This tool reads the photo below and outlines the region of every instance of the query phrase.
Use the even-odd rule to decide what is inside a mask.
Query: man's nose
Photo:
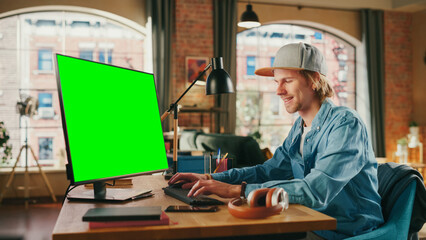
[[[276,92],[277,95],[285,95],[287,92],[285,86],[285,84],[281,82],[280,82],[277,87]]]

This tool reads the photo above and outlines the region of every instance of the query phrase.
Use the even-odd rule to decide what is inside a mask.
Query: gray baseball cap
[[[265,76],[274,76],[273,71],[275,69],[305,70],[309,70],[311,71],[318,72],[326,77],[327,68],[325,59],[321,52],[314,46],[304,43],[291,43],[284,46],[280,48],[276,54],[274,63],[272,67],[261,68],[256,70],[255,73],[256,75]]]

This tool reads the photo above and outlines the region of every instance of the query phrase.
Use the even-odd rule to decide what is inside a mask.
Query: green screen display
[[[69,161],[73,172],[71,182],[77,184],[110,179],[162,170],[168,168],[164,141],[161,124],[154,79],[152,74],[84,60],[56,54],[58,88]]]

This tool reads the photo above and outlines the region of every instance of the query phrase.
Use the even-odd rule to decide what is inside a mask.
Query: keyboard
[[[225,203],[221,201],[213,198],[208,197],[204,195],[200,195],[196,197],[188,197],[187,194],[189,193],[190,189],[185,189],[177,188],[167,187],[163,189],[165,193],[165,194],[175,198],[183,202],[193,206],[203,206],[218,205],[222,205]]]

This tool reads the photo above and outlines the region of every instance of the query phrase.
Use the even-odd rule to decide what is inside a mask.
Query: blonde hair
[[[327,78],[323,75],[319,73],[312,71],[306,70],[302,70],[301,69],[300,74],[304,76],[305,78],[306,79],[311,81],[313,85],[313,89],[321,100],[321,102],[325,100],[326,97],[330,98],[334,96],[334,90],[331,86]],[[317,82],[315,79],[315,74],[319,74],[319,79]]]

